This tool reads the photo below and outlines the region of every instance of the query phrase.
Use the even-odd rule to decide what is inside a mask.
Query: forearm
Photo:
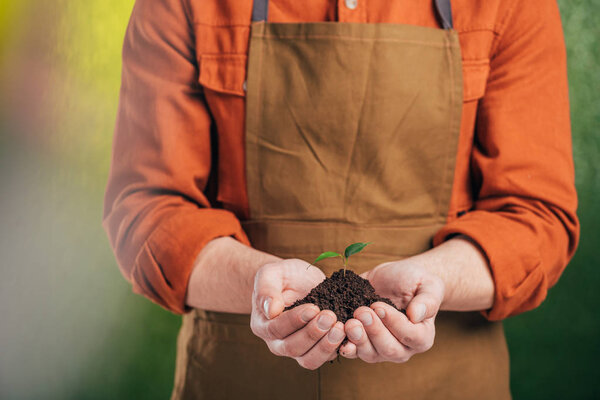
[[[486,310],[492,307],[494,296],[494,283],[487,260],[479,248],[469,238],[462,236],[457,236],[426,252],[410,258],[416,263],[431,272],[439,276],[445,284],[445,292],[444,299],[441,305],[441,310],[464,311],[477,311]]]
[[[255,274],[257,270],[265,264],[280,260],[280,258],[257,250],[247,246],[230,237],[222,237],[213,240],[206,245],[195,260],[194,267],[189,280],[186,298],[186,304],[192,307],[213,311],[246,314],[251,313],[251,299]]]

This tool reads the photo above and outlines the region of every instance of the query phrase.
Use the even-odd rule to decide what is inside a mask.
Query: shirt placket
[[[367,0],[338,0],[338,18],[339,22],[363,23],[367,23]]]

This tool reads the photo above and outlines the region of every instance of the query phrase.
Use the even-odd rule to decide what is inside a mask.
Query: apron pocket
[[[240,96],[245,96],[246,62],[248,56],[241,54],[203,54],[200,58],[200,63],[199,82],[204,88],[218,92]]]
[[[463,101],[465,102],[477,100],[483,97],[485,93],[490,67],[488,59],[483,59],[479,60],[463,60],[463,64],[462,68],[463,72]]]

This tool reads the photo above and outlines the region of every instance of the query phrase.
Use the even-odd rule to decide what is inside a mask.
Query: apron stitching
[[[452,154],[451,160],[454,160],[454,164],[447,167],[445,171],[445,175],[449,175],[445,184],[451,188],[446,195],[448,197],[447,202],[446,209],[449,209],[449,205],[451,197],[453,182],[456,160],[457,146],[460,135],[460,120],[457,116],[457,111],[456,111],[451,114],[451,129],[458,131],[456,135],[451,136],[452,140],[454,152]],[[452,106],[456,109],[462,114],[462,103],[457,104],[458,100],[456,96],[456,85],[457,77],[456,75],[459,70],[462,75],[462,61],[460,55],[457,59],[461,60],[461,64],[457,70],[455,63],[453,62],[450,74],[450,78],[452,83],[451,98]],[[448,40],[448,56],[451,62],[455,59],[452,56],[452,45]],[[445,222],[446,217],[443,212],[440,215]],[[458,87],[462,89],[462,81]],[[455,36],[451,36],[453,39]],[[447,34],[451,35],[452,33]]]
[[[261,125],[261,103],[260,101],[262,90],[260,90],[262,83],[262,74],[257,74],[258,76],[256,95],[257,99],[255,104],[257,105],[256,110],[256,117],[258,122],[259,128]],[[259,44],[258,53],[258,67],[262,68],[263,60],[264,46],[263,39],[254,41]],[[263,215],[263,206],[262,202],[258,202],[259,204],[260,214]],[[261,31],[264,31],[265,24],[260,24]],[[260,152],[260,147],[256,145],[256,153]],[[261,33],[252,36],[256,37],[261,38]],[[260,169],[256,175],[257,176],[262,176]],[[257,163],[257,168],[259,168],[260,163]],[[258,154],[258,159],[260,159],[260,154]]]
[[[253,225],[269,223],[270,224],[276,223],[278,225],[299,225],[303,226],[326,225],[348,225],[354,228],[365,229],[390,230],[394,230],[415,228],[428,227],[439,223],[437,216],[434,217],[425,217],[431,221],[429,221],[417,224],[408,225],[402,225],[396,224],[392,225],[361,223],[354,223],[342,221],[330,220],[324,220],[324,219],[312,221],[297,220],[291,219],[288,220],[276,218],[263,218],[246,221],[242,221],[242,224],[247,225]]]
[[[320,367],[317,371],[317,399],[320,400],[321,400],[321,372]]]
[[[434,42],[429,42],[414,40],[395,39],[375,38],[360,38],[348,36],[317,35],[312,35],[308,37],[300,35],[279,35],[275,36],[266,34],[267,35],[263,35],[258,34],[254,37],[264,38],[273,40],[290,39],[312,40],[331,39],[339,39],[351,41],[379,41],[388,43],[392,43],[413,44],[423,46],[441,48],[449,47],[445,44],[441,44]]]
[[[451,90],[451,103],[453,108],[456,108],[455,85],[456,78],[455,76],[456,70],[454,64],[454,59],[452,56],[451,44],[450,44],[448,39],[446,39],[447,46],[447,50],[449,61],[453,64],[450,70]],[[451,192],[452,182],[446,176],[451,171],[451,175],[452,177],[456,165],[451,165],[446,167],[444,174],[445,176],[445,185],[450,185],[449,197],[451,196]],[[451,112],[450,127],[453,131],[455,128],[455,121],[456,117],[455,112]],[[458,126],[458,135],[455,135],[454,142],[456,143],[460,134],[460,126]],[[450,152],[447,157],[455,159],[456,156],[450,157]],[[456,153],[456,148],[454,148],[454,153]],[[441,206],[438,212],[438,214],[441,210]],[[454,136],[450,136],[451,139]],[[448,204],[450,199],[448,199]]]
[[[445,46],[447,59],[449,64],[450,92],[450,97],[451,109],[449,125],[449,132],[454,132],[455,116],[455,104],[456,100],[454,91],[455,79],[454,75],[455,71],[452,53],[452,47],[448,37],[449,33],[445,36]],[[442,196],[442,194],[446,192],[445,188],[446,188],[448,177],[447,177],[449,169],[454,169],[454,166],[449,166],[448,164],[450,156],[450,152],[446,152],[445,159],[443,165],[445,166],[440,187],[439,189],[437,209],[435,213],[435,218],[443,217],[445,220],[445,215],[439,215],[442,208],[442,202],[443,198],[448,196]],[[448,138],[448,142],[451,142],[451,136],[449,133]]]

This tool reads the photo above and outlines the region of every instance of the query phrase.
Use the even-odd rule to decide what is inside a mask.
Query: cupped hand
[[[255,277],[252,299],[251,328],[253,333],[265,341],[271,352],[277,355],[294,358],[300,366],[309,369],[315,369],[337,356],[336,350],[345,336],[343,324],[338,321],[334,313],[328,310],[320,311],[315,304],[304,304],[287,311],[283,309],[304,296],[325,279],[325,275],[316,267],[309,267],[309,263],[296,259],[290,259],[264,265],[258,272]]]
[[[344,328],[349,340],[340,350],[341,355],[348,358],[359,358],[370,363],[386,361],[401,363],[407,361],[415,354],[425,352],[433,346],[435,334],[435,319],[444,298],[445,288],[443,281],[436,275],[429,272],[417,264],[407,260],[381,264],[374,269],[360,275],[370,282],[380,296],[389,298],[398,308],[406,309],[406,315],[386,303],[377,302],[368,307],[361,307],[354,311],[354,318],[347,321]]]

